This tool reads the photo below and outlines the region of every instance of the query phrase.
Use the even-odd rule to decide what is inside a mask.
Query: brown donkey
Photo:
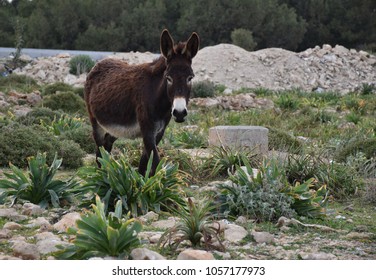
[[[144,144],[143,153],[139,165],[139,173],[145,174],[147,163],[153,151],[152,175],[159,162],[157,147],[172,116],[176,122],[183,122],[187,114],[187,104],[190,98],[191,84],[194,74],[191,67],[192,59],[197,53],[199,48],[199,36],[193,32],[188,41],[175,44],[168,31],[164,30],[161,35],[160,44],[161,56],[153,62],[137,65],[130,65],[122,61],[107,59],[98,62],[88,75],[85,86],[85,99],[93,130],[93,136],[97,146],[96,155],[100,156],[99,147],[103,146],[109,153],[115,140],[120,137],[133,138],[141,136]]]

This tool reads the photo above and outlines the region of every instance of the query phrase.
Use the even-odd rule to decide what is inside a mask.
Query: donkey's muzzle
[[[172,109],[172,115],[174,118],[176,122],[180,123],[185,121],[185,117],[187,116],[187,102],[185,98],[181,97],[178,97],[174,99]]]
[[[172,113],[173,116],[176,122],[180,123],[185,121],[185,117],[187,116],[187,110],[185,109],[181,110],[181,111],[174,109]]]

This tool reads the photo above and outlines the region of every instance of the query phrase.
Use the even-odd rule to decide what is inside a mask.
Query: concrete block
[[[266,154],[268,151],[268,129],[264,127],[258,126],[217,126],[209,129],[209,146],[222,146],[226,147],[239,149],[246,148],[253,150],[257,153],[262,154]]]

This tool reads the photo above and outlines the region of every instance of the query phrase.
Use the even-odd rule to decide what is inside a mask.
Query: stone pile
[[[201,49],[193,61],[193,68],[196,75],[195,81],[207,80],[224,85],[229,89],[250,88],[265,88],[273,90],[282,90],[298,88],[308,91],[318,91],[331,90],[346,93],[357,89],[364,84],[374,84],[376,80],[376,57],[364,51],[351,50],[339,45],[333,47],[329,45],[317,46],[298,53],[276,48],[265,49],[253,52],[249,52],[239,47],[229,44],[220,44]],[[76,76],[69,73],[69,61],[72,55],[66,54],[61,54],[56,56],[35,59],[21,69],[17,69],[14,73],[29,75],[41,83],[49,83],[60,81],[76,86],[83,86],[86,75]],[[111,55],[110,57],[123,60],[131,64],[150,62],[159,56],[151,53],[130,52]]]
[[[376,82],[376,57],[364,51],[349,50],[342,46],[337,45],[333,48],[329,45],[318,46],[300,53],[296,53],[277,48],[270,48],[252,52],[248,52],[236,46],[228,44],[222,44],[211,47],[206,47],[199,52],[193,63],[196,74],[196,80],[209,80],[219,84],[223,84],[232,89],[238,89],[243,87],[254,88],[260,87],[275,90],[281,90],[299,88],[309,91],[333,90],[345,93],[357,89],[365,83],[371,84]]]

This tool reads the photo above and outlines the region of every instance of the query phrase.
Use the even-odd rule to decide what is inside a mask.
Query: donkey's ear
[[[167,59],[171,57],[174,51],[173,49],[174,45],[174,42],[168,30],[166,29],[164,29],[161,35],[160,44],[160,49],[163,56]]]
[[[193,32],[187,42],[185,47],[182,52],[182,54],[184,54],[190,59],[192,59],[197,53],[199,49],[200,40],[198,34],[194,32]]]

